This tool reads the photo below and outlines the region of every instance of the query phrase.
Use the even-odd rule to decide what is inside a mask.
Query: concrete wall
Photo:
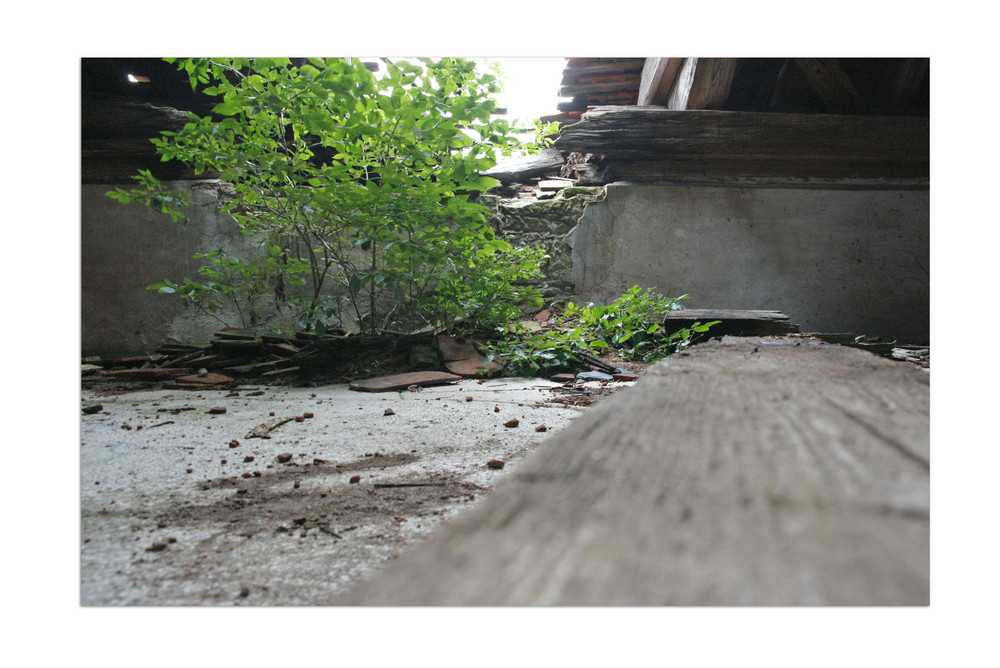
[[[922,344],[929,342],[929,194],[927,190],[874,190],[817,188],[638,185],[608,184],[606,200],[590,205],[567,241],[572,246],[574,290],[581,300],[608,302],[633,285],[652,287],[669,296],[689,293],[688,308],[774,309],[788,314],[804,331],[853,333],[894,338],[901,342]]]
[[[579,301],[609,302],[633,285],[652,287],[669,296],[690,294],[688,307],[770,309],[786,312],[805,331],[844,332],[889,337],[909,344],[929,342],[929,198],[927,190],[880,190],[816,188],[639,185],[618,183],[607,186],[604,200],[587,204],[576,228],[552,242],[553,266],[548,267],[561,292],[564,286]],[[112,185],[82,186],[82,354],[109,356],[151,353],[165,341],[205,343],[223,323],[202,314],[177,298],[145,290],[149,284],[194,276],[199,263],[192,255],[222,247],[239,256],[255,252],[232,218],[219,212],[216,182],[176,182],[170,185],[188,190],[195,202],[186,219],[176,223],[142,205],[122,205],[103,195]],[[550,203],[540,202],[532,207],[549,216]],[[564,215],[553,234],[563,234]],[[509,221],[510,232],[526,233]]]
[[[189,193],[195,205],[188,210],[186,219],[174,223],[168,217],[140,204],[123,205],[105,196],[114,186],[84,184],[82,188],[81,271],[82,355],[118,356],[151,353],[165,341],[206,343],[222,323],[184,304],[179,297],[146,290],[147,286],[168,278],[179,283],[186,277],[194,275],[200,263],[192,255],[225,247],[229,253],[248,254],[253,252],[252,245],[231,217],[219,213],[216,182],[192,181],[166,184]]]

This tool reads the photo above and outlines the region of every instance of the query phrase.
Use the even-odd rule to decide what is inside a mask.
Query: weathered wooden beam
[[[649,369],[633,387],[604,400],[545,443],[502,480],[479,507],[459,517],[369,581],[331,603],[357,605],[586,605],[927,606],[929,600],[929,381],[925,370],[858,350],[801,338],[726,339],[697,346]]]
[[[641,106],[650,105],[663,105],[667,102],[670,91],[685,60],[681,58],[647,58],[642,70],[637,104]]]
[[[712,111],[676,111],[659,107],[597,107],[587,112],[580,123],[564,129],[554,146],[561,151],[602,154],[616,161],[657,161],[680,174],[692,169],[720,170],[723,174],[753,176],[763,166],[770,176],[821,176],[849,177],[853,174],[866,177],[909,175],[926,177],[929,172],[929,119],[924,117],[856,116],[820,114],[794,114]]]
[[[811,90],[821,99],[829,112],[834,113],[862,113],[866,107],[865,102],[846,73],[835,58],[797,58],[792,60],[804,77]]]
[[[533,155],[518,157],[513,157],[503,160],[483,174],[499,180],[504,183],[516,182],[532,177],[544,175],[554,170],[558,170],[565,162],[559,150],[552,148],[548,148]]]

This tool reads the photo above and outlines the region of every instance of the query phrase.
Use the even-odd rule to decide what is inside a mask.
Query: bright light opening
[[[139,76],[131,74],[127,74],[127,80],[132,83],[147,83],[151,80],[147,77],[143,76]]]

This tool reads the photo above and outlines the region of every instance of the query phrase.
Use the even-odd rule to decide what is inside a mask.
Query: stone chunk
[[[585,372],[577,373],[577,378],[585,381],[592,380],[612,380],[615,376],[599,371],[589,371]]]
[[[476,348],[474,342],[461,338],[442,334],[437,337],[437,341],[440,354],[446,368],[452,373],[465,377],[470,377],[499,372],[502,368],[494,362],[486,363],[486,359]]]

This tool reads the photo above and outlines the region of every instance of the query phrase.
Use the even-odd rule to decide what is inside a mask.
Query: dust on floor
[[[127,605],[309,605],[343,592],[374,575],[387,563],[443,522],[472,506],[551,433],[564,427],[594,399],[631,383],[589,384],[571,389],[542,379],[499,378],[400,392],[369,394],[349,391],[344,384],[315,387],[243,386],[238,391],[135,389],[92,384],[82,390],[81,407],[91,409],[81,417],[81,604],[88,606]],[[262,423],[292,417],[264,438],[248,437]]]

